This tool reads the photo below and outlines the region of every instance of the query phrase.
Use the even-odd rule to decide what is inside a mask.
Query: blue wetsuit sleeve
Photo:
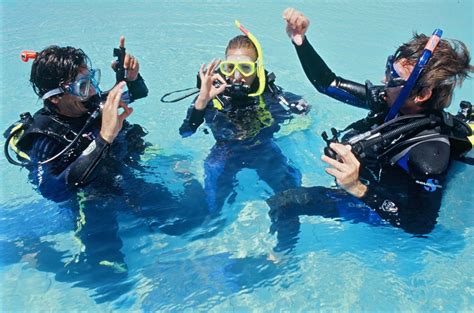
[[[449,145],[441,142],[428,142],[419,145],[411,149],[404,162],[401,166],[407,171],[409,176],[407,184],[398,181],[391,185],[386,184],[383,186],[372,183],[368,186],[368,190],[361,200],[363,201],[373,209],[383,218],[395,226],[400,227],[409,233],[418,234],[427,234],[434,228],[441,203],[443,183],[445,178],[449,163],[450,155]]]
[[[46,160],[57,154],[64,147],[56,141],[48,137],[40,136],[35,141],[29,153],[31,159],[33,164],[30,175],[31,180],[37,187],[40,193],[46,198],[58,202],[66,201],[71,195],[73,190],[78,187],[81,187],[89,183],[93,178],[92,174],[107,152],[110,145],[103,139],[99,136],[88,146],[76,160],[69,164],[64,164],[64,159],[60,157],[57,159],[42,165],[38,162]]]
[[[195,133],[198,127],[204,122],[204,118],[206,113],[206,110],[199,110],[195,109],[194,104],[188,108],[187,115],[179,129],[179,132],[182,137],[188,137]]]
[[[146,85],[144,80],[140,74],[138,74],[137,79],[134,81],[127,82],[127,87],[132,97],[132,100],[135,100],[146,97],[148,94],[148,89]]]
[[[295,45],[296,51],[304,71],[307,77],[316,89],[320,92],[342,102],[362,108],[368,108],[366,98],[365,85],[350,81],[337,76],[327,65],[315,50],[309,42],[307,38],[305,38],[302,45],[300,46]]]

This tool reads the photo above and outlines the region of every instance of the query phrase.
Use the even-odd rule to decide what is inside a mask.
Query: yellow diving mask
[[[256,62],[257,65],[255,70],[259,81],[259,85],[258,90],[254,93],[247,95],[250,96],[260,96],[264,92],[266,84],[266,80],[264,67],[263,56],[263,52],[259,42],[258,41],[255,36],[236,20],[235,25],[250,39],[256,48],[258,56]],[[244,76],[246,75],[239,69],[239,72]],[[251,62],[247,63],[253,63],[253,67],[255,68],[255,63]],[[228,61],[224,61],[221,63],[230,62]],[[246,63],[244,62],[235,62],[238,63]],[[251,76],[254,72],[253,73],[245,77]],[[222,72],[222,64],[220,68]],[[227,74],[223,72],[224,75],[228,75]],[[235,68],[232,70],[235,71]]]
[[[219,66],[220,68],[221,73],[225,75],[226,76],[231,76],[234,74],[235,70],[237,70],[245,77],[249,77],[255,74],[256,70],[256,62],[246,61],[235,61],[225,60],[227,61],[222,61]]]

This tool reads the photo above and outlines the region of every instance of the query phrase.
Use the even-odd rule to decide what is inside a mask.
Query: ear
[[[420,105],[426,101],[429,100],[432,95],[432,90],[428,88],[423,88],[414,99],[415,103],[420,104]]]
[[[61,97],[54,96],[50,98],[49,97],[49,101],[55,105],[58,105],[60,103]]]

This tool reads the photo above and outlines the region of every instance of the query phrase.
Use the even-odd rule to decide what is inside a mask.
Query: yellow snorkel
[[[236,27],[240,29],[252,42],[256,48],[258,57],[257,58],[257,76],[259,80],[259,87],[257,91],[254,93],[248,95],[250,96],[259,96],[264,92],[266,84],[266,80],[265,73],[263,58],[263,52],[261,46],[255,36],[242,25],[241,24],[238,20],[235,20],[235,23]]]

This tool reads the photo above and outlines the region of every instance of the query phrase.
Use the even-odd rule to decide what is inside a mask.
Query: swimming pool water
[[[304,217],[295,250],[287,256],[271,253],[277,239],[269,231],[268,205],[264,202],[274,191],[252,170],[242,170],[237,177],[234,202],[225,205],[219,218],[209,221],[185,234],[173,236],[149,227],[150,220],[126,210],[121,198],[111,199],[97,208],[97,217],[115,217],[127,269],[109,267],[114,275],[89,277],[86,268],[81,268],[81,244],[76,238],[76,219],[67,207],[42,199],[27,181],[26,172],[10,165],[0,156],[0,309],[5,312],[28,311],[210,311],[469,311],[474,310],[473,287],[474,222],[472,213],[473,167],[454,162],[435,231],[425,238],[415,238],[393,227],[377,227],[318,217]],[[184,176],[191,176],[203,182],[203,162],[215,141],[200,129],[192,138],[182,139],[177,132],[190,101],[164,105],[158,100],[166,92],[192,86],[200,64],[222,56],[228,40],[239,33],[232,23],[236,18],[255,34],[263,46],[266,67],[277,75],[277,84],[303,97],[314,106],[309,116],[296,119],[280,131],[275,142],[302,173],[304,186],[330,186],[333,180],[324,173],[320,157],[324,144],[318,135],[331,127],[341,128],[366,113],[317,94],[304,75],[294,50],[285,33],[281,13],[290,3],[282,1],[75,1],[4,1],[0,3],[0,75],[1,125],[5,128],[17,119],[19,113],[36,110],[40,105],[28,83],[30,65],[19,61],[19,51],[26,49],[40,50],[50,44],[80,46],[103,72],[102,87],[112,86],[114,75],[107,71],[120,35],[126,35],[126,50],[139,58],[142,72],[150,90],[149,96],[135,104],[131,121],[143,125],[149,132],[146,139],[153,144],[141,163],[147,168],[144,180],[161,183],[178,195],[182,195]],[[430,33],[437,27],[444,29],[443,38],[461,39],[472,52],[474,37],[473,2],[468,0],[406,1],[319,1],[303,0],[291,4],[309,16],[311,23],[308,38],[335,72],[351,80],[377,82],[382,77],[386,56],[415,31]],[[449,112],[456,112],[460,100],[474,100],[474,82],[468,79],[456,94]],[[64,275],[64,263],[77,261],[77,275]],[[103,253],[115,243],[102,238]],[[103,228],[111,225],[104,220]]]

